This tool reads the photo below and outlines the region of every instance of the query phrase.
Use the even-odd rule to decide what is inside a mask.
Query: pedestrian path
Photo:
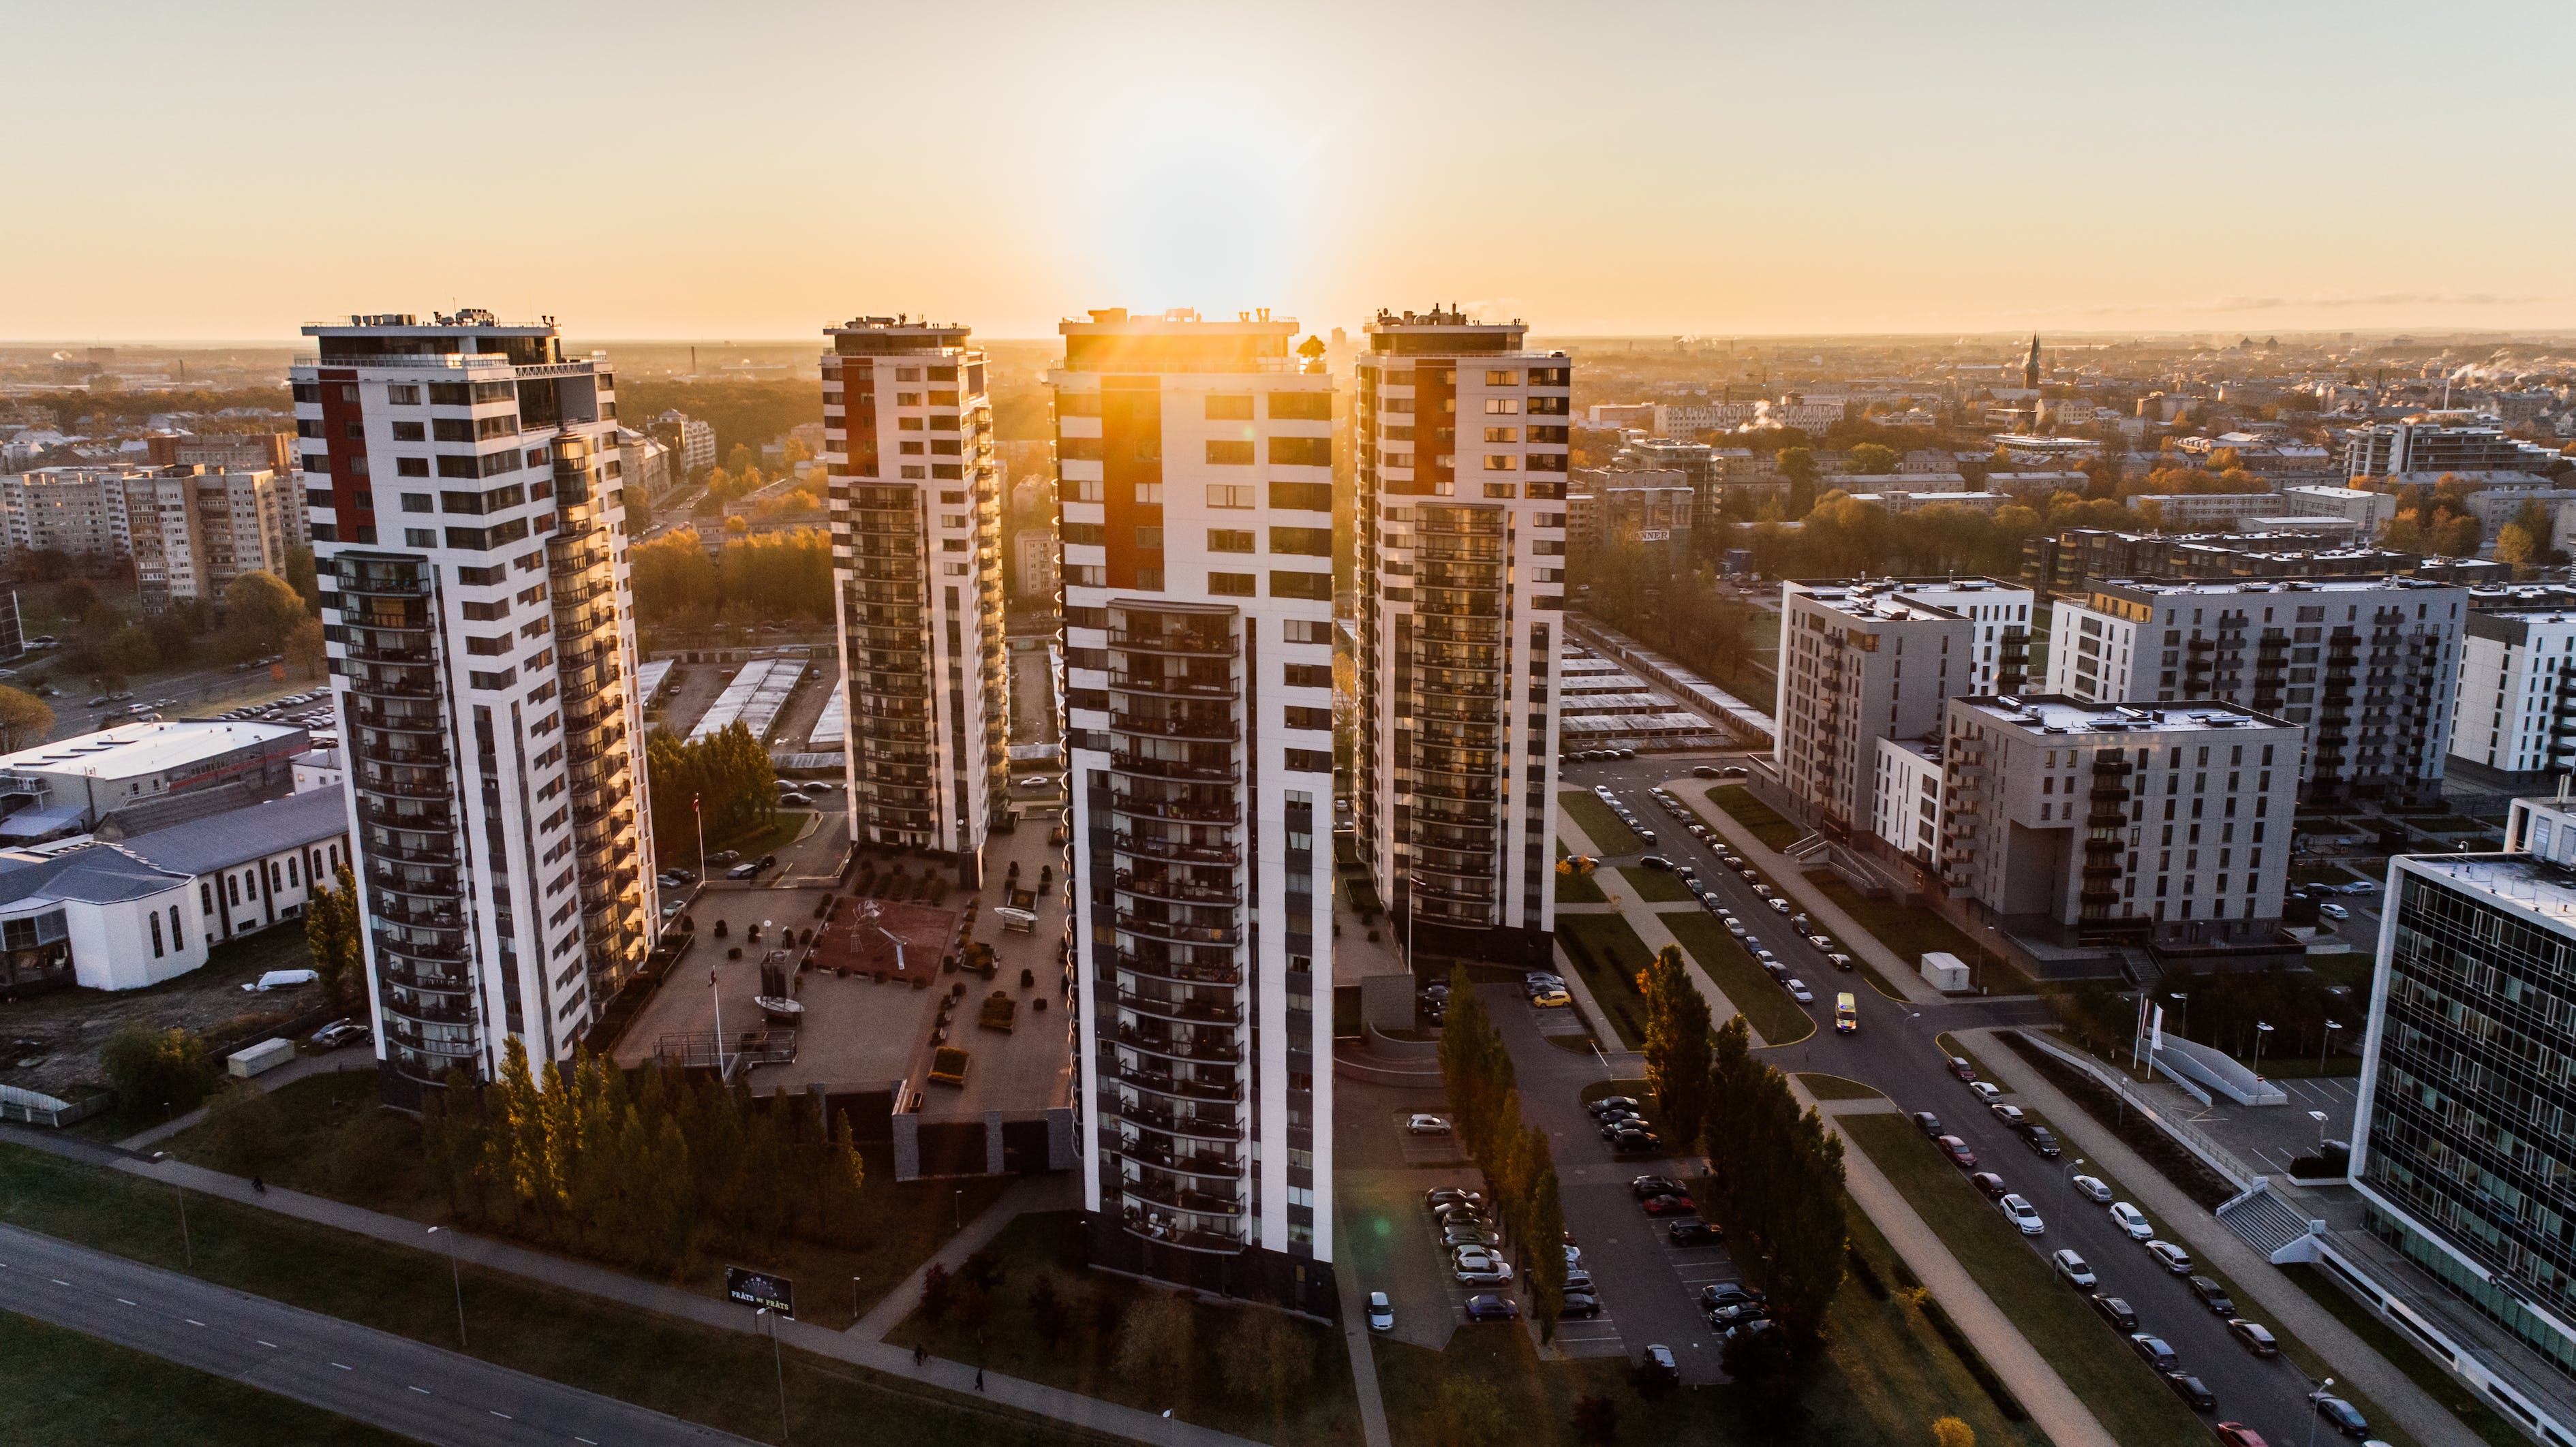
[[[371,1083],[377,1070],[373,1056],[361,1051],[350,1049],[300,1057],[259,1076],[252,1082],[259,1089],[272,1091],[312,1075],[337,1072],[362,1073]],[[117,1142],[119,1149],[141,1152],[204,1121],[209,1107],[200,1106],[187,1113]],[[366,1086],[372,1097],[373,1085]]]
[[[958,1393],[982,1397],[1041,1417],[1164,1447],[1253,1447],[1248,1440],[1201,1426],[935,1357],[917,1365],[909,1351],[854,1333],[788,1320],[778,1325],[778,1340],[812,1354]],[[49,1132],[0,1125],[0,1139],[109,1167],[143,1178],[406,1247],[432,1250],[423,1223],[281,1188],[255,1193],[247,1180],[170,1159],[146,1160]],[[442,1232],[460,1261],[726,1331],[765,1335],[748,1307],[490,1238]],[[989,1230],[996,1233],[1009,1217],[1001,1215]],[[895,1293],[888,1302],[918,1298]]]
[[[1961,1032],[1961,1037],[1994,1076],[2052,1124],[2073,1151],[2095,1161],[2128,1192],[2132,1200],[2166,1228],[2196,1259],[2216,1266],[2245,1297],[2333,1364],[2334,1374],[2370,1397],[2424,1447],[2479,1447],[2480,1438],[2312,1298],[2061,1091],[1989,1027]]]

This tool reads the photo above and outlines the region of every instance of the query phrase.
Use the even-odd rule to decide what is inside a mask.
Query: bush
[[[278,1107],[268,1093],[257,1085],[245,1082],[217,1096],[207,1111],[208,1144],[218,1167],[234,1175],[262,1175],[274,1166],[280,1153]]]
[[[164,1105],[174,1113],[194,1109],[214,1087],[218,1073],[201,1037],[182,1029],[155,1030],[139,1024],[130,1024],[117,1031],[102,1049],[101,1062],[121,1101],[129,1108]]]

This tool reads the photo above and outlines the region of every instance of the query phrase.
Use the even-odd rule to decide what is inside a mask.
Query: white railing
[[[479,367],[504,367],[513,365],[507,357],[499,354],[400,354],[353,358],[323,358],[317,355],[303,355],[292,358],[291,366],[300,368],[341,367],[406,367],[448,369],[452,370]]]

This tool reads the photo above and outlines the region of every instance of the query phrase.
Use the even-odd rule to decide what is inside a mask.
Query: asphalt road
[[[1933,1037],[1944,1031],[2047,1021],[2046,1007],[2027,1001],[1964,1001],[1920,1008],[1884,997],[1857,975],[1836,973],[1703,844],[1654,806],[1649,791],[1705,759],[1645,756],[1635,760],[1565,766],[1562,785],[1583,791],[1606,783],[1660,838],[1649,851],[1694,866],[1702,880],[1817,993],[1818,1032],[1797,1044],[1765,1050],[1762,1057],[1784,1071],[1821,1071],[1861,1081],[1889,1096],[1904,1112],[1932,1111],[2014,1190],[2028,1197],[2041,1213],[2047,1229],[2026,1242],[2040,1257],[2071,1247],[2093,1268],[2104,1292],[2125,1298],[2138,1313],[2141,1330],[2162,1337],[2218,1399],[2217,1419],[2244,1421],[2275,1443],[2303,1441],[2309,1425],[2308,1379],[2284,1358],[2257,1360],[2236,1344],[2218,1317],[2113,1224],[2102,1207],[2087,1203],[2071,1189],[2074,1158],[2052,1161],[2037,1157],[1951,1074]],[[1836,1035],[1830,1025],[1831,997],[1840,988],[1855,993],[1861,1029],[1851,1037]],[[1703,796],[1673,790],[1704,812],[1712,811]],[[1635,856],[1613,856],[1603,865],[1632,862]]]
[[[747,1440],[466,1356],[19,1229],[0,1225],[0,1307],[278,1394],[441,1447],[557,1447],[572,1444],[704,1447]]]

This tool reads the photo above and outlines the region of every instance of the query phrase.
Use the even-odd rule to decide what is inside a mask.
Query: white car
[[[2081,1290],[2090,1290],[2096,1286],[2097,1278],[2080,1254],[2070,1249],[2055,1251],[2051,1258],[2056,1274],[2071,1285]]]
[[[2044,1232],[2044,1224],[2040,1215],[2029,1201],[2017,1193],[2008,1193],[1998,1199],[1998,1206],[2024,1235],[2036,1235]]]
[[[2099,1204],[2112,1201],[2112,1191],[2105,1182],[2094,1176],[2079,1174],[2070,1177],[2070,1184],[2085,1198]]]
[[[1395,1321],[1388,1294],[1382,1290],[1369,1293],[1367,1309],[1368,1327],[1374,1331],[1390,1331]]]
[[[1771,907],[1779,914],[1786,915],[1790,913],[1793,907],[1788,899],[1775,897],[1768,901]]]
[[[1790,978],[1784,982],[1784,988],[1796,1002],[1803,1004],[1812,1003],[1814,998],[1812,991],[1800,979]]]
[[[2152,1238],[2155,1228],[2138,1208],[2127,1202],[2115,1202],[2109,1208],[2109,1214],[2115,1223],[2133,1240],[2146,1241]]]
[[[1725,928],[1730,935],[1740,941],[1749,937],[1746,927],[1738,920],[1730,917],[1724,919]]]
[[[1967,1087],[1983,1102],[1992,1105],[2000,1102],[2003,1094],[2001,1090],[1990,1082],[1982,1081],[1970,1081]]]
[[[2187,1276],[2193,1271],[2194,1265],[2190,1257],[2180,1248],[2170,1243],[2159,1240],[2150,1240],[2145,1243],[2145,1250],[2174,1275]]]
[[[1434,1114],[1417,1113],[1408,1116],[1405,1127],[1407,1132],[1414,1135],[1445,1135],[1450,1133],[1451,1125],[1445,1118]]]
[[[2319,914],[2325,918],[2340,921],[2349,919],[2350,913],[2346,907],[2330,903],[2320,903]]]

